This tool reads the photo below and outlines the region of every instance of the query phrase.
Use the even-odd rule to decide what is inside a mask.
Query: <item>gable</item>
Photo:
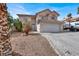
[[[54,9],[54,11],[48,10],[50,9],[46,9],[41,11],[37,13],[36,14],[36,15],[45,16],[46,14],[50,14],[54,16],[59,16],[59,12],[58,14]]]
[[[41,16],[45,16],[46,14],[50,14],[52,12],[48,9],[41,11],[35,14]]]
[[[24,23],[26,21],[29,19],[30,19],[30,17],[26,15],[22,14],[18,15],[20,21]]]
[[[27,19],[35,20],[36,16],[35,15],[31,15],[21,14],[17,14],[21,21],[22,19],[25,20],[29,20]]]

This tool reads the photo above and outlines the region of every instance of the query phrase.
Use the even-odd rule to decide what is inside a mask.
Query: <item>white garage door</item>
[[[58,24],[44,24],[40,26],[40,32],[60,32],[60,29]]]

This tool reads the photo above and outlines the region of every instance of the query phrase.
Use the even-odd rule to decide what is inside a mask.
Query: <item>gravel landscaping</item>
[[[57,56],[57,55],[53,48],[52,48],[47,40],[48,39],[46,39],[39,34],[37,32],[36,34],[32,33],[30,33],[27,37],[24,33],[16,32],[12,34],[10,38],[11,40],[12,47],[13,51],[17,53],[16,56],[18,54],[22,56]],[[15,54],[15,53],[14,52],[14,54]]]

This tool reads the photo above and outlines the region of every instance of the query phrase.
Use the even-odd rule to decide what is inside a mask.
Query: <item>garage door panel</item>
[[[40,28],[40,32],[59,32],[60,30],[59,29],[59,25],[55,24],[43,24]]]

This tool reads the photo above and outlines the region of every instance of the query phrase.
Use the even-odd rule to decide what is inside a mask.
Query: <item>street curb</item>
[[[54,44],[52,44],[51,40],[49,40],[46,38],[51,46],[58,55],[58,56],[62,56],[61,55],[55,47]]]
[[[61,55],[55,47],[53,43],[52,43],[50,39],[48,41],[48,38],[47,38],[41,34],[44,38],[46,38],[51,46],[57,54],[58,56],[62,56]]]

